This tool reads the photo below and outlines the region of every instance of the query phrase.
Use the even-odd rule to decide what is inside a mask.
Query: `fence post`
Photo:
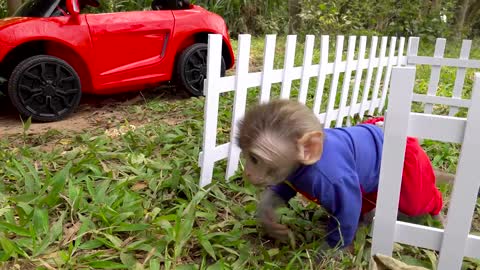
[[[379,253],[390,256],[392,252],[396,225],[400,192],[408,126],[412,98],[416,71],[415,67],[393,67],[392,72],[388,109],[388,122],[386,122],[384,127],[385,135],[382,153],[382,157],[379,181],[376,211],[373,228],[372,256]]]
[[[356,42],[356,36],[350,36],[348,42],[347,56],[346,63],[345,75],[344,75],[341,95],[339,107],[335,127],[339,127],[343,126],[344,117],[348,114],[345,109],[347,102],[349,91],[350,90],[351,76],[352,71],[354,68],[352,64],[354,59]]]
[[[376,54],[378,43],[378,39],[377,35],[372,37],[372,42],[370,46],[369,57],[369,62],[368,66],[366,79],[362,96],[362,100],[359,112],[359,115],[360,119],[364,117],[365,112],[368,108],[366,107],[369,94],[370,90],[373,73],[373,70],[375,66],[374,62]],[[372,99],[373,101],[373,96]]]
[[[414,56],[418,56],[419,42],[419,37],[410,37],[408,41],[407,50],[407,58],[406,65],[409,66],[415,66],[410,64],[408,62],[409,57]]]
[[[471,105],[468,112],[464,138],[458,163],[456,176],[448,211],[447,223],[445,227],[444,234],[440,251],[440,256],[438,264],[438,270],[443,270],[460,269],[462,264],[467,240],[477,199],[477,194],[480,183],[480,175],[478,172],[478,154],[480,151],[480,142],[477,135],[480,134],[480,73],[476,73],[471,100]]]
[[[302,70],[302,75],[300,87],[299,96],[298,98],[299,102],[305,104],[307,99],[308,89],[310,78],[308,75],[309,69],[311,68],[313,55],[314,44],[315,36],[313,35],[307,35],[305,40],[304,53],[303,63]]]
[[[204,108],[204,120],[203,141],[202,145],[203,151],[203,157],[200,161],[201,166],[200,183],[200,187],[204,187],[210,183],[213,176],[214,162],[215,164],[214,157],[212,154],[216,146],[216,142],[219,102],[219,92],[217,87],[221,72],[222,36],[217,34],[208,34],[207,78],[204,82],[205,103]]]
[[[460,66],[457,70],[456,74],[454,87],[453,94],[453,98],[461,98],[461,96],[464,84],[464,80],[466,75],[466,68],[462,68]],[[463,40],[460,55],[460,59],[468,60],[470,53],[472,42],[471,40]],[[449,116],[454,116],[458,111],[458,107],[450,107],[449,114]]]
[[[373,90],[371,102],[370,101],[369,115],[373,115],[373,114],[375,110],[375,104],[379,99],[378,94],[379,96],[380,85],[383,72],[383,67],[382,63],[386,56],[386,50],[388,42],[388,37],[384,36],[381,43],[380,50],[380,54],[378,60],[378,65]]]
[[[261,82],[261,86],[260,103],[266,102],[270,99],[271,89],[271,77],[274,66],[274,60],[276,39],[276,35],[267,35],[266,37],[264,49],[264,58],[262,75]]]
[[[340,72],[340,64],[342,60],[344,41],[344,36],[340,35],[337,36],[335,57],[333,69],[333,74],[332,78],[327,107],[325,115],[325,118],[323,122],[326,128],[330,128],[332,119],[332,115],[334,108],[336,97],[339,80]]]
[[[284,99],[289,99],[291,92],[291,87],[292,83],[291,72],[294,66],[295,55],[296,49],[296,41],[297,35],[288,35],[286,43],[284,63],[282,83],[280,97]]]
[[[405,37],[401,37],[400,39],[398,51],[398,56],[396,65],[398,66],[402,66],[402,64],[405,64],[402,61],[404,51],[405,41]]]
[[[321,107],[324,89],[326,77],[326,67],[328,63],[329,40],[329,35],[322,35],[321,38],[320,59],[319,64],[319,71],[317,79],[317,85],[315,93],[315,97],[314,101],[313,110],[315,114],[319,114]]]
[[[431,74],[427,92],[427,94],[431,96],[436,94],[440,78],[441,68],[443,67],[439,66],[432,66],[431,69]],[[443,58],[444,52],[445,51],[446,39],[442,38],[438,38],[436,42],[435,50],[434,53],[434,57],[437,58]],[[426,103],[424,108],[424,112],[430,114],[432,113],[433,109],[433,104],[430,103]]]
[[[350,105],[347,121],[347,126],[351,126],[351,118],[353,118],[355,114],[355,112],[352,108],[357,104],[359,93],[360,87],[363,71],[362,67],[365,57],[366,47],[367,37],[365,36],[361,36],[360,39],[359,53],[358,54],[356,70],[354,83],[353,94]]]
[[[231,132],[230,137],[229,153],[227,167],[226,180],[233,176],[238,168],[241,150],[236,144],[235,137],[238,131],[238,121],[244,116],[246,105],[248,89],[246,85],[246,75],[248,75],[249,67],[251,36],[247,34],[243,34],[239,36],[239,42],[238,57],[235,81],[235,95],[233,107]]]
[[[387,67],[383,86],[381,98],[380,102],[378,106],[378,112],[382,112],[384,108],[388,91],[389,83],[391,75],[391,71],[394,64],[393,60],[395,55],[396,43],[397,39],[396,37],[392,37],[390,43],[390,48]]]

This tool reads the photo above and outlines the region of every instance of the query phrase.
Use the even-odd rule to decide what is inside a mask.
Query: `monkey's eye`
[[[255,156],[251,155],[250,154],[250,158],[252,162],[252,163],[257,164],[258,162],[258,160]]]

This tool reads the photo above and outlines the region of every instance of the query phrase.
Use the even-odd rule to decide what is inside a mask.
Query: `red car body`
[[[136,91],[174,79],[178,56],[185,49],[195,43],[206,43],[210,33],[221,34],[223,38],[223,49],[222,53],[226,69],[231,68],[234,64],[234,58],[227,27],[222,17],[195,5],[190,5],[188,9],[135,11],[97,14],[79,14],[39,18],[27,17],[13,17],[0,20],[0,76],[8,80],[9,72],[23,59],[36,54],[42,54],[58,57],[72,66],[80,78],[82,92],[93,94],[111,94],[129,91]],[[67,0],[67,7],[77,4],[75,0]]]

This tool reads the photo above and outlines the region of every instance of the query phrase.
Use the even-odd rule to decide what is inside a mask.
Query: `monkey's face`
[[[254,185],[258,187],[266,187],[275,185],[280,183],[286,180],[289,175],[300,165],[299,162],[294,159],[287,160],[283,159],[271,160],[267,161],[258,156],[251,152],[247,152],[243,154],[245,159],[244,178],[250,182]]]
[[[323,127],[313,111],[301,103],[283,99],[279,99],[265,103],[259,104],[248,110],[243,119],[238,122],[239,131],[236,135],[237,144],[241,149],[246,162],[243,176],[255,186],[263,187],[275,185],[284,181],[301,165],[310,165],[319,160],[323,149]]]

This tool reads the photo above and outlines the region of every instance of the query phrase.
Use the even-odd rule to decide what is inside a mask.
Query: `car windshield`
[[[15,12],[14,16],[19,17],[48,17],[54,10],[60,1],[61,0],[28,0]]]

